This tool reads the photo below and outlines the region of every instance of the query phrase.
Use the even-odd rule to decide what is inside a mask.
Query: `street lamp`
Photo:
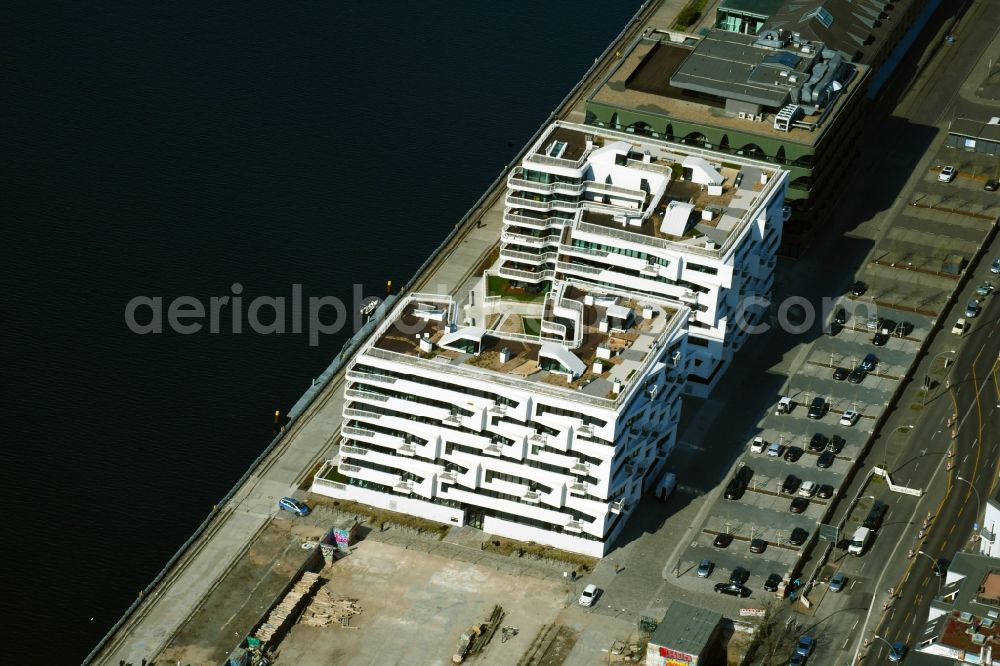
[[[977,499],[977,507],[976,520],[974,523],[974,531],[978,532],[979,525],[978,520],[981,510],[981,499],[978,490],[971,481],[963,477],[955,475],[954,480],[963,482],[968,484],[969,486],[974,492]]]
[[[930,555],[922,550],[918,550],[916,554],[926,556],[932,563],[932,573],[937,577],[938,567],[938,561]],[[942,571],[940,576],[938,576],[939,580],[939,597],[943,596],[943,585],[945,578],[944,571]]]
[[[890,652],[894,652],[895,648],[893,646],[889,641],[882,637],[877,635],[876,633],[872,636],[876,639],[880,640],[886,644],[889,648]]]

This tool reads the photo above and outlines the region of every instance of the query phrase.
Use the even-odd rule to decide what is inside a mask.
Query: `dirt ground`
[[[181,664],[185,666],[217,666],[225,662],[229,651],[236,647],[272,604],[312,552],[302,549],[301,543],[311,537],[318,538],[324,529],[309,519],[289,520],[283,516],[269,523],[234,567],[181,628],[157,659],[156,664]]]
[[[484,652],[465,662],[514,666],[544,624],[552,623],[564,606],[569,592],[561,583],[512,576],[484,566],[461,562],[369,540],[360,542],[351,554],[322,573],[332,594],[356,598],[363,612],[350,620],[351,628],[295,626],[282,642],[276,656],[277,666],[309,666],[322,664],[359,665],[421,664],[429,666],[450,664],[461,634],[487,617],[495,605],[500,604],[506,613],[500,626],[517,627],[519,634],[503,643],[499,630]]]

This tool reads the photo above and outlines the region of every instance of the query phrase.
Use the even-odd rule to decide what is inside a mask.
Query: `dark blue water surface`
[[[7,9],[0,46],[0,227],[3,231],[3,405],[7,425],[0,460],[6,509],[5,660],[15,663],[73,663],[80,660],[269,442],[273,409],[287,409],[340,349],[347,332],[310,347],[305,335],[135,335],[124,325],[125,304],[135,296],[223,296],[239,281],[246,297],[289,295],[293,284],[302,284],[304,295],[350,298],[355,282],[377,296],[388,278],[402,286],[638,8],[639,0],[464,2],[97,2],[34,2]]]

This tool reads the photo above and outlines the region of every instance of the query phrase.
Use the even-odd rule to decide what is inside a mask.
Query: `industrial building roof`
[[[884,0],[787,0],[778,10],[773,12],[762,29],[782,29],[800,34],[804,39],[821,41],[844,54],[849,60],[866,63],[874,61],[875,55],[881,48],[887,34],[895,28],[890,20],[884,28],[881,23],[887,15],[886,6],[890,4]]]
[[[767,18],[776,12],[783,4],[785,0],[725,0],[719,5],[718,10],[757,16]]]
[[[994,116],[987,120],[964,118],[956,118],[951,124],[949,131],[950,134],[988,141],[996,142],[1000,142],[1000,116]]]
[[[650,643],[694,655],[702,654],[722,619],[722,614],[674,600],[667,610],[665,616],[651,636]]]

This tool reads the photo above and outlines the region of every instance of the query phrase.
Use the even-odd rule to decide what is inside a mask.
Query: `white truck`
[[[858,527],[855,531],[853,536],[848,546],[848,553],[859,556],[863,554],[871,537],[871,529],[864,527]]]

